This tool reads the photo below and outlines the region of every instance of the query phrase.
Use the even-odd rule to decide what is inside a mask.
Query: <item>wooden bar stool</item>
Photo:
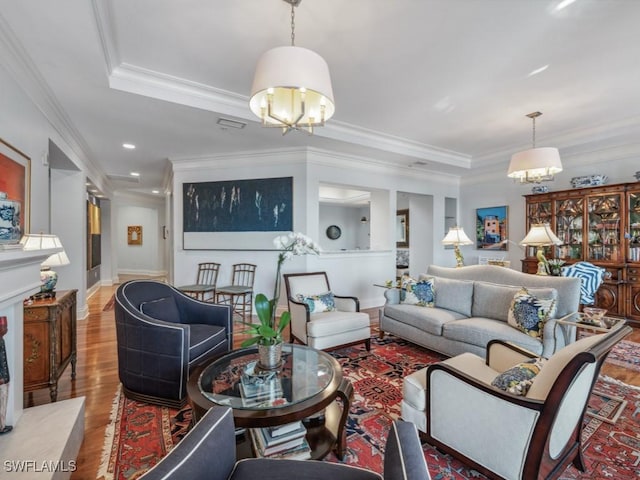
[[[244,323],[247,323],[247,314],[248,316],[248,323],[251,323],[251,319],[253,298],[253,289],[256,269],[256,265],[245,263],[233,264],[232,285],[221,287],[216,290],[216,302],[220,304],[230,304],[234,313],[240,315]]]
[[[216,298],[216,286],[220,265],[219,263],[208,262],[210,263],[199,263],[196,284],[180,286],[177,288],[184,293],[202,301],[215,302]]]

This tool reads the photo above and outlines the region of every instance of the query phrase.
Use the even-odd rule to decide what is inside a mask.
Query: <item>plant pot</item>
[[[272,345],[258,345],[258,350],[259,358],[258,362],[260,367],[264,369],[274,369],[279,367],[281,363],[282,347],[282,342]]]

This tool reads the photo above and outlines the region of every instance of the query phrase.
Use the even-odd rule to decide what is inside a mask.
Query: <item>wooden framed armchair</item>
[[[291,316],[290,328],[292,340],[296,340],[313,348],[323,350],[363,342],[370,351],[370,319],[368,314],[359,311],[359,300],[355,297],[335,295],[331,290],[326,272],[305,273],[285,274],[284,277],[289,309]]]
[[[492,382],[502,373],[520,363],[533,359],[535,355],[511,344],[495,340],[489,343],[486,360],[468,352],[420,370],[426,375],[426,437],[429,443],[461,460],[490,478],[503,479],[550,479],[558,477],[570,462],[584,472],[580,442],[583,420],[589,398],[603,362],[614,345],[632,331],[630,327],[624,326],[610,332],[583,338],[561,349],[546,361],[532,381],[526,395],[520,396],[492,386]],[[405,420],[413,414],[410,407],[404,399],[402,416]]]

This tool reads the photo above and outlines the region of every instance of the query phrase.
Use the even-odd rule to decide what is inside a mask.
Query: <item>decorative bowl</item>
[[[602,319],[605,315],[607,311],[606,309],[593,307],[583,307],[583,319],[584,323],[589,323],[598,326],[603,326]]]
[[[606,175],[598,174],[600,175],[592,175],[576,177],[573,177],[570,182],[573,188],[582,188],[591,186],[595,186],[604,185],[608,178]]]

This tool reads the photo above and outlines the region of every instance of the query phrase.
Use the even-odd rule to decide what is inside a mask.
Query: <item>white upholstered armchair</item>
[[[359,311],[359,300],[355,297],[335,295],[331,290],[326,272],[285,274],[284,277],[291,320],[290,324],[292,340],[296,340],[313,348],[323,350],[363,342],[370,351],[370,322],[369,315]]]
[[[402,416],[404,420],[417,422],[419,428],[425,432],[427,441],[439,449],[456,457],[491,478],[510,479],[555,479],[571,462],[580,470],[584,471],[580,442],[583,418],[588,400],[602,364],[612,347],[632,330],[625,326],[608,333],[586,337],[561,349],[546,361],[532,381],[526,395],[518,396],[491,385],[495,378],[517,364],[532,359],[535,355],[511,344],[500,341],[490,341],[486,360],[470,353],[464,353],[428,367],[405,378]]]

